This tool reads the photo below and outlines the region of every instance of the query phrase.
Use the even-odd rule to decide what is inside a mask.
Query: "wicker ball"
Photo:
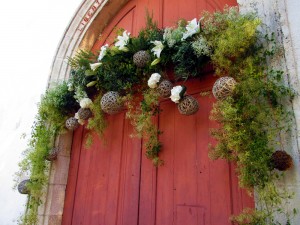
[[[51,161],[52,161],[56,160],[60,149],[58,148],[52,148],[49,153],[46,157],[46,160]]]
[[[147,64],[151,59],[151,58],[148,52],[146,51],[140,51],[136,52],[133,56],[133,61],[136,66],[142,68],[146,66]]]
[[[173,88],[173,84],[168,80],[163,80],[159,85],[157,90],[158,90],[159,93],[161,97],[167,98],[168,97],[171,95],[171,89]]]
[[[112,91],[105,93],[101,99],[101,108],[104,112],[113,115],[111,114],[115,114],[119,112],[123,109],[123,103],[119,100],[120,97],[118,92],[117,92]]]
[[[284,151],[278,150],[273,153],[271,157],[271,163],[273,167],[274,168],[279,169],[277,170],[284,171],[290,169],[293,165],[293,161],[291,156]]]
[[[191,115],[197,112],[199,108],[199,106],[198,102],[194,97],[190,96],[186,95],[188,96],[184,96],[182,100],[179,102],[178,107],[179,112],[184,115]]]
[[[76,130],[74,129],[78,128],[79,124],[77,119],[73,117],[69,117],[71,118],[67,119],[66,124],[65,124],[67,129],[72,130]]]
[[[28,179],[26,179],[22,181],[18,184],[18,189],[19,193],[24,194],[29,194],[30,191],[29,190],[27,187],[27,184],[31,181]]]
[[[212,91],[214,96],[217,100],[222,100],[231,95],[235,87],[236,83],[236,81],[231,77],[221,77],[214,83]]]
[[[92,118],[92,111],[88,108],[80,108],[77,113],[78,113],[78,115],[79,119],[86,120],[90,118],[91,116]]]

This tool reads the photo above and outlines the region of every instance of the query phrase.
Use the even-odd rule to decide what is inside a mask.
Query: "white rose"
[[[173,102],[178,103],[179,103],[180,97],[180,93],[182,92],[183,88],[182,86],[176,86],[172,88],[171,91],[171,95],[170,97]]]
[[[157,87],[157,83],[158,83],[161,77],[162,76],[158,73],[153,73],[149,79],[148,82],[148,86],[151,88],[155,88]]]
[[[91,99],[87,98],[84,98],[80,100],[80,104],[79,102],[81,108],[90,108],[90,107],[93,103]]]
[[[93,63],[95,64],[90,64],[91,70],[95,71],[102,63]]]

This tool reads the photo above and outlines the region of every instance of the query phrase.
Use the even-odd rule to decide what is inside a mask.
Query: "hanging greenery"
[[[244,213],[231,219],[238,224],[277,224],[273,216],[284,199],[289,198],[288,194],[279,192],[274,182],[281,176],[274,168],[291,168],[291,158],[284,156],[289,162],[275,161],[280,153],[273,154],[277,149],[283,150],[278,139],[280,132],[288,131],[291,119],[290,114],[286,109],[285,103],[291,101],[294,92],[283,84],[283,72],[268,68],[267,61],[273,56],[277,54],[274,39],[268,35],[264,36],[258,31],[261,21],[252,14],[241,15],[236,8],[226,8],[221,12],[210,13],[205,12],[200,20],[194,19],[190,21],[179,20],[177,27],[159,29],[148,15],[147,26],[134,38],[125,30],[119,30],[114,44],[110,46],[107,44],[102,46],[98,55],[80,50],[77,55],[68,61],[72,69],[69,80],[46,92],[39,106],[39,112],[33,130],[30,146],[21,165],[21,171],[30,170],[30,186],[29,209],[23,219],[23,224],[36,224],[36,215],[43,187],[47,182],[45,157],[53,145],[56,136],[64,131],[66,119],[83,125],[88,118],[86,128],[97,132],[101,138],[107,125],[105,113],[114,114],[127,107],[126,117],[131,120],[137,135],[145,140],[146,155],[156,166],[164,164],[158,156],[164,145],[159,140],[160,131],[155,122],[155,117],[159,112],[159,100],[169,96],[172,101],[179,105],[179,110],[182,114],[189,115],[198,112],[198,101],[190,96],[185,95],[186,86],[173,86],[165,71],[174,65],[175,81],[203,77],[204,68],[212,64],[216,75],[222,77],[214,86],[214,94],[218,101],[214,104],[211,114],[211,119],[215,120],[221,125],[210,133],[217,139],[217,144],[211,147],[210,155],[212,159],[224,159],[236,162],[240,185],[250,190],[255,189],[259,195],[261,206],[256,210],[245,209]],[[87,145],[92,144],[92,135],[88,131]],[[67,127],[74,130],[75,124],[68,122]],[[83,112],[88,113],[86,117],[81,115]],[[288,222],[289,215],[284,212]]]

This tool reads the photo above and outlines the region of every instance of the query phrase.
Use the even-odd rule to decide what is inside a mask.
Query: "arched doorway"
[[[160,106],[162,112],[157,119],[157,124],[162,132],[161,139],[163,146],[161,157],[165,162],[164,166],[157,168],[144,156],[143,140],[129,137],[133,130],[129,120],[125,120],[125,112],[107,117],[109,125],[106,130],[104,140],[95,138],[91,149],[86,149],[84,137],[86,132],[82,127],[74,133],[69,174],[63,218],[63,224],[109,225],[113,224],[120,225],[180,225],[184,223],[190,225],[223,225],[230,224],[229,216],[239,212],[246,206],[253,207],[253,201],[238,189],[237,178],[231,165],[224,161],[211,161],[208,157],[208,145],[210,141],[209,130],[214,124],[209,120],[209,112],[213,103],[213,99],[210,95],[200,94],[210,90],[214,81],[213,73],[208,73],[203,80],[191,80],[185,83],[190,93],[199,101],[200,109],[197,114],[187,117],[179,114],[175,105],[168,100],[161,101]],[[172,26],[180,18],[191,19],[198,16],[202,10],[209,10],[222,9],[225,4],[236,5],[236,1],[182,0],[178,1],[166,0],[157,1],[135,0],[125,5],[108,25],[93,47],[93,51],[99,50],[102,45],[108,42],[115,36],[112,30],[116,27],[123,28],[136,35],[141,27],[145,25],[145,8],[153,13],[154,20],[158,21],[160,27]]]

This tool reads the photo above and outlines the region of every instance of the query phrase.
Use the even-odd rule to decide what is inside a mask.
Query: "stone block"
[[[67,183],[69,167],[70,159],[69,157],[58,155],[57,159],[52,163],[50,176],[49,183],[51,184],[66,185]]]
[[[60,225],[62,222],[62,216],[60,215],[50,215],[48,218],[48,225]]]
[[[70,153],[72,145],[73,132],[67,132],[59,136],[56,142],[56,145],[60,150],[58,155],[68,157],[70,157]]]

